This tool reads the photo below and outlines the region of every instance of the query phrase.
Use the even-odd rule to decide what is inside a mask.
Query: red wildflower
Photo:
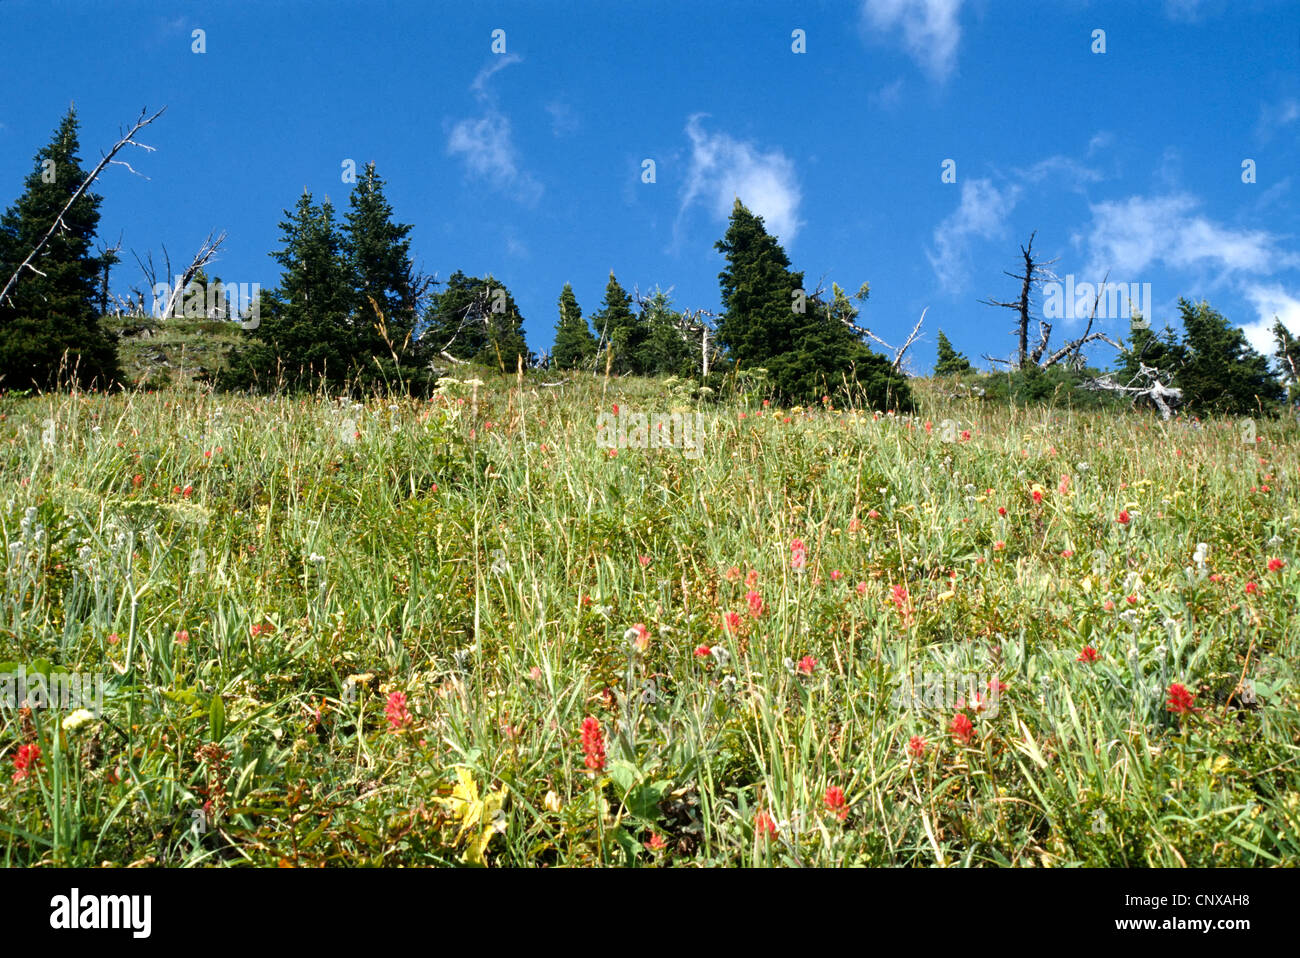
[[[1078,656],[1077,661],[1090,664],[1097,661],[1098,654],[1096,649],[1090,645],[1086,645],[1082,650]]]
[[[699,645],[694,651],[694,657],[701,658],[707,657],[711,654],[709,646],[704,645]]]
[[[585,756],[585,764],[588,769],[595,771],[603,771],[606,762],[605,739],[599,722],[595,717],[589,716],[582,723],[581,735],[582,745]]]
[[[724,629],[729,633],[734,634],[739,631],[741,623],[740,615],[733,611],[729,611],[724,615],[723,622]]]
[[[775,822],[767,811],[761,808],[757,810],[754,819],[754,825],[757,834],[766,837],[775,837],[777,833],[777,828]]]
[[[806,546],[800,539],[794,539],[790,546],[792,554],[791,567],[796,571],[800,571],[806,566]]]
[[[810,655],[806,655],[801,659],[797,665],[797,670],[805,675],[812,675],[818,664],[818,660]]]
[[[1194,695],[1179,683],[1173,683],[1169,686],[1166,707],[1168,711],[1181,714],[1199,711],[1201,710],[1193,707]]]
[[[1284,560],[1277,558],[1271,558],[1268,562],[1267,567],[1269,572],[1276,572],[1282,569],[1285,564]]]
[[[837,817],[841,822],[847,818],[848,812],[846,796],[840,786],[829,786],[824,793],[824,802],[826,809]]]
[[[955,715],[950,724],[949,729],[954,738],[960,741],[965,745],[969,745],[974,735],[974,729],[971,720],[963,713],[960,712]]]
[[[1253,581],[1246,582],[1245,591],[1248,594],[1256,594],[1258,591],[1258,585]]]
[[[746,574],[745,581],[746,589],[751,589],[755,588],[758,580],[758,575],[757,570],[751,570]]]
[[[741,577],[741,572],[739,568],[735,566],[731,566],[728,570],[724,577],[730,582],[737,582]]]
[[[645,848],[653,852],[657,852],[667,848],[667,844],[660,834],[656,833],[652,833],[651,838],[643,844]]]
[[[1121,510],[1118,515],[1116,521],[1122,524],[1127,524],[1130,520],[1130,516],[1127,510]]]
[[[909,739],[907,750],[910,755],[915,758],[922,758],[926,749],[926,742],[920,735],[914,735]]]
[[[41,751],[38,745],[32,744],[25,744],[20,746],[14,756],[14,763],[15,771],[11,779],[15,782],[25,779],[41,763]]]
[[[1007,514],[1007,509],[1003,506],[999,506],[997,510],[999,516],[1005,517]]]
[[[759,593],[751,590],[746,595],[746,599],[751,616],[756,618],[760,616],[764,610],[764,603]]]
[[[385,708],[385,715],[390,726],[390,731],[395,733],[412,724],[413,719],[407,708],[407,699],[403,692],[395,691],[388,696]]]

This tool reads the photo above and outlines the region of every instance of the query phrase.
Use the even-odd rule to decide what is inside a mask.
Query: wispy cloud
[[[543,187],[532,174],[523,168],[513,137],[510,119],[498,106],[487,84],[497,72],[522,61],[522,57],[511,54],[493,58],[476,76],[470,88],[483,108],[482,115],[462,119],[451,125],[448,136],[447,153],[462,160],[470,177],[481,180],[529,205],[536,203],[542,195]]]
[[[1268,142],[1274,135],[1300,118],[1300,101],[1295,98],[1288,97],[1275,104],[1266,104],[1262,107],[1260,117],[1256,125],[1256,133],[1262,142]]]
[[[697,202],[705,206],[717,220],[725,221],[729,217],[736,196],[755,214],[763,217],[768,230],[787,244],[792,243],[803,223],[797,218],[802,198],[793,161],[778,149],[764,151],[753,143],[737,140],[723,133],[707,133],[701,125],[702,113],[690,117],[685,131],[691,142],[691,153],[678,216],[679,223],[689,208]]]
[[[1183,270],[1206,269],[1227,273],[1268,274],[1281,267],[1296,264],[1295,256],[1280,249],[1274,236],[1262,230],[1236,229],[1215,223],[1198,211],[1199,203],[1189,194],[1180,193],[1161,196],[1134,196],[1121,200],[1091,204],[1092,221],[1085,234],[1075,238],[1087,247],[1089,272],[1100,276],[1109,269],[1112,275],[1136,278],[1156,265]]]
[[[579,129],[580,121],[572,108],[562,101],[553,101],[545,105],[546,109],[551,118],[552,133],[557,138],[572,134]]]
[[[926,252],[929,261],[943,287],[950,292],[961,289],[969,273],[969,243],[972,238],[993,239],[1004,234],[1006,221],[1019,199],[1022,188],[1014,182],[1000,188],[989,178],[963,179],[959,207],[934,229],[932,248]]]
[[[862,26],[868,34],[900,32],[905,52],[936,81],[942,83],[951,75],[956,66],[957,51],[961,36],[959,14],[964,0],[864,0],[862,7]]]

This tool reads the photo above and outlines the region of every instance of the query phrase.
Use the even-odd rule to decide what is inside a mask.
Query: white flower
[[[71,732],[90,722],[94,722],[96,719],[93,713],[86,709],[83,708],[72,711],[62,722],[62,727],[65,732]]]

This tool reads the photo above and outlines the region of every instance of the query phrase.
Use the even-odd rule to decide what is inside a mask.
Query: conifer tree
[[[761,217],[756,216],[736,199],[726,236],[715,245],[726,256],[727,264],[719,276],[724,313],[718,324],[718,338],[740,367],[765,367],[780,397],[791,402],[812,402],[824,395],[842,393],[846,382],[865,392],[867,401],[878,408],[910,410],[914,404],[905,378],[893,370],[890,361],[868,348],[853,325],[859,311],[837,285],[831,304],[804,296],[802,272],[792,270],[785,252],[765,228]]]
[[[409,235],[413,226],[393,222],[393,210],[384,194],[384,181],[377,175],[374,163],[368,163],[354,186],[349,199],[349,209],[342,228],[342,251],[347,263],[355,299],[352,306],[359,335],[359,346],[370,352],[387,354],[387,348],[375,329],[376,315],[369,299],[374,299],[383,313],[389,339],[397,346],[413,331],[415,322]]]
[[[957,375],[971,371],[972,367],[967,357],[956,351],[942,330],[938,330],[937,361],[934,375],[939,376]]]
[[[632,298],[619,283],[611,269],[601,310],[592,316],[591,321],[599,336],[599,347],[602,351],[607,344],[612,345],[613,352],[612,371],[617,374],[640,374],[640,352],[648,334],[641,317],[632,308]]]
[[[27,268],[0,309],[0,388],[50,388],[58,383],[61,368],[83,386],[94,382],[105,388],[121,378],[115,341],[99,323],[107,255],[93,255],[102,197],[87,191],[72,204],[32,265],[39,273]],[[35,247],[87,176],[79,161],[78,123],[75,108],[70,107],[48,144],[37,153],[33,171],[27,178],[24,192],[0,219],[0,282],[11,275]]]
[[[565,283],[558,304],[559,316],[555,329],[555,338],[551,358],[552,363],[559,369],[571,369],[581,366],[591,360],[596,351],[596,340],[583,316],[570,283]]]
[[[1183,390],[1184,400],[1194,409],[1232,415],[1249,415],[1284,399],[1284,391],[1269,367],[1267,358],[1253,350],[1248,344],[1244,332],[1203,301],[1196,304],[1180,298],[1180,311],[1184,329],[1183,345],[1186,360],[1177,374],[1177,385]]]
[[[433,298],[426,319],[426,330],[422,336],[431,342],[435,351],[445,350],[455,358],[513,372],[520,356],[526,366],[533,364],[535,357],[527,347],[521,314],[507,287],[490,274],[485,278],[471,277],[458,270],[449,279],[444,289]]]

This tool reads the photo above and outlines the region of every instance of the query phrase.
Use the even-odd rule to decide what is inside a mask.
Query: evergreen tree
[[[565,283],[558,303],[559,317],[555,329],[555,338],[551,358],[552,363],[559,369],[573,369],[588,363],[596,352],[596,341],[585,320],[570,284]]]
[[[357,340],[351,321],[354,297],[342,240],[329,199],[318,206],[305,190],[292,212],[285,210],[286,219],[280,223],[283,248],[270,254],[283,270],[278,288],[263,295],[260,324],[248,344],[234,349],[221,380],[224,386],[244,387],[259,382],[268,386],[281,374],[291,386],[311,385],[321,378],[336,385],[365,368],[369,354]]]
[[[1126,349],[1121,355],[1118,369],[1121,385],[1128,385],[1138,378],[1141,365],[1156,369],[1159,380],[1166,386],[1173,385],[1186,359],[1186,352],[1173,329],[1166,326],[1161,336],[1157,336],[1149,324],[1141,322],[1142,318],[1139,314],[1134,317]]]
[[[694,376],[700,364],[700,344],[683,336],[680,324],[680,315],[674,310],[669,294],[657,288],[643,303],[640,324],[647,333],[636,358],[636,363],[642,375],[687,377]]]
[[[718,324],[718,338],[740,367],[765,367],[778,394],[787,401],[808,402],[829,394],[842,393],[846,382],[864,391],[868,402],[878,408],[909,410],[914,406],[906,378],[894,372],[890,361],[869,349],[852,327],[859,311],[840,287],[833,286],[833,300],[829,305],[812,298],[802,303],[803,273],[791,269],[789,259],[761,220],[736,199],[726,236],[715,245],[727,258],[727,266],[719,275],[724,313]]]
[[[1248,415],[1283,399],[1284,391],[1268,366],[1268,359],[1250,348],[1243,332],[1205,302],[1194,304],[1180,298],[1180,309],[1184,330],[1183,344],[1187,359],[1177,375],[1177,384],[1183,391],[1183,400],[1195,409],[1231,415]]]
[[[632,297],[621,287],[611,269],[601,310],[592,316],[592,324],[600,337],[599,348],[603,350],[610,343],[613,348],[612,371],[617,374],[641,374],[640,354],[648,332],[640,316],[632,310]]]
[[[95,382],[105,387],[121,379],[115,340],[101,327],[99,319],[109,255],[92,255],[102,196],[87,191],[63,215],[61,224],[31,264],[39,273],[25,268],[9,298],[0,305],[0,388],[49,388],[57,384],[62,367],[83,386]],[[0,284],[8,279],[40,241],[88,174],[80,167],[77,113],[70,107],[51,140],[35,157],[35,168],[27,178],[24,192],[0,219]]]
[[[937,348],[937,361],[935,369],[935,376],[942,376],[955,375],[970,372],[972,368],[968,358],[955,350],[943,332],[939,329]]]
[[[459,270],[451,276],[442,292],[434,296],[426,320],[426,331],[423,335],[437,352],[445,349],[453,357],[511,372],[515,369],[518,357],[522,356],[525,365],[532,365],[535,358],[526,345],[522,317],[508,289],[490,274],[485,278],[470,277]]]
[[[382,311],[389,341],[399,348],[415,327],[415,310],[409,236],[412,226],[393,222],[393,211],[384,194],[384,181],[377,175],[374,163],[369,163],[353,188],[342,232],[342,251],[347,263],[354,296],[352,308],[358,333],[358,347],[367,352],[388,355],[388,349],[375,326],[378,320],[370,301],[371,297]]]

